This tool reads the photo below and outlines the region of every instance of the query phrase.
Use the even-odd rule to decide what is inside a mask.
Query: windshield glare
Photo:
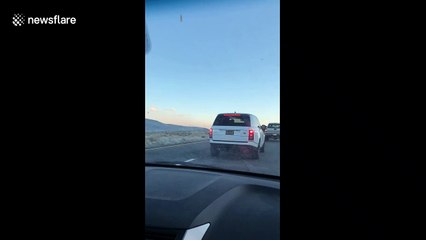
[[[149,50],[145,56],[146,60],[145,86],[146,90],[145,109],[145,152],[146,162],[185,166],[185,164],[205,168],[226,169],[279,176],[280,157],[280,147],[279,132],[271,135],[260,126],[265,125],[269,128],[279,128],[279,124],[268,124],[280,122],[279,109],[280,105],[279,78],[280,73],[279,56],[280,43],[279,28],[279,0],[232,1],[146,1],[146,26],[148,30]]]

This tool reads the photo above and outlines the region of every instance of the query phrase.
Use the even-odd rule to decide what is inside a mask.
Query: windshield
[[[217,116],[217,117],[213,124],[213,125],[218,126],[250,126],[250,116],[248,115],[241,115],[225,114],[221,114]]]
[[[280,121],[280,84],[279,80],[280,72],[279,0],[232,1],[178,1],[146,0],[146,35],[149,42],[144,43],[149,48],[145,56],[146,61],[145,86],[146,91],[145,108],[145,158],[147,163],[157,163],[184,166],[195,166],[200,168],[223,169],[279,176],[280,158],[280,143],[279,138],[270,139],[261,126]]]
[[[280,124],[270,124],[269,123],[268,128],[280,128]]]

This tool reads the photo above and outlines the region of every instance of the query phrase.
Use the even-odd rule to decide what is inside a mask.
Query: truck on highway
[[[278,140],[280,139],[280,123],[269,123],[265,131],[265,140],[268,141],[269,139],[273,139]]]

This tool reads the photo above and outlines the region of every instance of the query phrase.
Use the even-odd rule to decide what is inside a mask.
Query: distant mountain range
[[[169,124],[165,124],[161,122],[155,120],[149,119],[145,119],[145,131],[148,132],[153,132],[172,131],[208,131],[208,129],[199,127],[190,127],[177,125]]]

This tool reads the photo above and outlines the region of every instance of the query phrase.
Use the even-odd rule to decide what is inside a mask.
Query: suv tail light
[[[211,127],[209,130],[209,138],[212,138],[213,133],[213,129]]]
[[[248,140],[254,140],[254,130],[250,129],[248,133],[249,133],[248,138]]]

